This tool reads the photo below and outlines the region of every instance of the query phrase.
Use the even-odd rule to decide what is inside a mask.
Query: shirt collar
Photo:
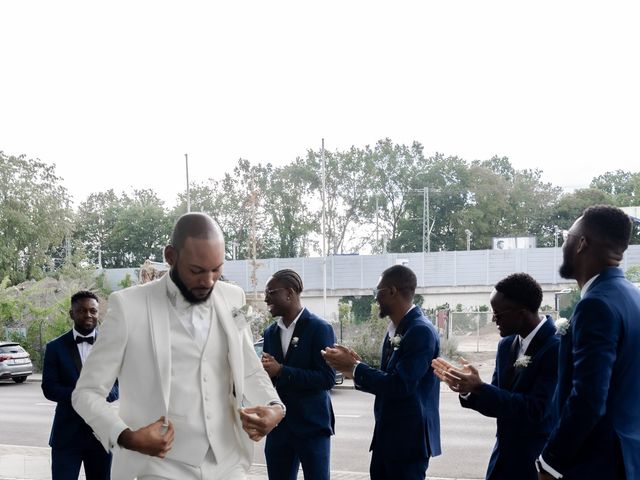
[[[535,336],[542,326],[547,320],[546,316],[540,316],[541,321],[538,324],[524,339],[519,335],[521,344],[521,350],[524,354],[532,340]]]
[[[395,336],[396,328],[392,321],[390,321],[388,326],[387,331],[389,338],[391,338]],[[407,311],[403,317],[407,315],[410,311],[416,307],[414,303]]]
[[[282,317],[278,317],[276,321],[279,328],[280,328],[284,330],[291,330],[296,327],[295,326],[302,313],[305,309],[304,307],[303,307],[293,321],[289,326],[290,327],[286,327],[282,319]]]
[[[580,298],[584,297],[588,290],[599,275],[600,274],[597,274],[594,276],[585,283],[582,288],[580,294]]]

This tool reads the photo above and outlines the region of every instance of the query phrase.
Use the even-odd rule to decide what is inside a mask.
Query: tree
[[[163,257],[163,248],[168,243],[172,222],[164,208],[163,203],[152,190],[135,190],[131,196],[123,194],[119,197],[111,190],[104,192],[90,195],[88,199],[80,205],[76,219],[76,236],[82,241],[91,262],[107,268],[139,267],[148,258],[160,261]]]
[[[591,181],[590,187],[607,193],[612,196],[617,206],[635,206],[640,204],[640,172],[633,173],[621,170],[617,170],[604,173]]]
[[[311,200],[318,204],[317,212],[321,212],[321,204],[325,205],[325,235],[328,255],[333,255],[359,251],[360,247],[368,241],[368,235],[363,235],[361,229],[366,223],[367,218],[371,218],[371,202],[372,166],[370,157],[363,151],[353,147],[346,152],[334,151],[336,152],[324,151],[326,199],[322,187],[322,153],[309,150],[304,164],[312,174],[309,184],[315,197]],[[319,214],[319,220],[316,231],[319,235],[322,230],[321,218]]]
[[[269,215],[277,244],[277,250],[276,255],[281,258],[291,258],[308,254],[306,242],[307,238],[317,224],[318,216],[310,211],[309,204],[309,199],[311,195],[311,187],[314,180],[312,172],[307,169],[302,160],[298,158],[295,162],[287,166],[269,171],[264,194],[264,210]]]
[[[551,217],[549,223],[565,230],[569,229],[576,219],[581,216],[585,208],[593,205],[602,204],[613,205],[613,198],[607,192],[591,188],[587,189],[580,189],[573,192],[562,195],[552,209]]]
[[[15,284],[28,279],[38,279],[55,263],[49,254],[52,248],[61,244],[71,231],[71,215],[70,200],[66,189],[60,184],[61,180],[55,173],[55,167],[46,165],[38,160],[28,159],[23,155],[18,157],[6,155],[0,151],[0,278],[9,277],[11,282]]]

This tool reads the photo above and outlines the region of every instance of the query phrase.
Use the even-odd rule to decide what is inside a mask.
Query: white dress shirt
[[[187,301],[181,293],[171,278],[169,277],[167,283],[168,297],[178,317],[183,325],[202,350],[206,343],[208,337],[211,324],[211,309],[210,302],[206,301],[201,303],[194,304]]]
[[[283,323],[282,317],[277,317],[277,324],[280,329],[280,337],[283,355],[286,356],[293,334],[296,324],[301,315],[305,308],[302,308],[298,314],[292,322],[288,327]]]
[[[86,359],[92,349],[93,345],[86,342],[76,343],[81,360],[82,364],[84,365]],[[74,327],[73,332],[74,342],[77,337],[81,337],[86,338],[93,337],[95,343],[96,333],[95,328],[89,335],[85,336],[78,333]]]

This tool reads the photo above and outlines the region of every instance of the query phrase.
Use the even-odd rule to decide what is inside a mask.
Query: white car
[[[12,342],[0,342],[0,379],[11,379],[17,383],[23,383],[33,372],[33,365],[31,361],[29,353],[24,350],[18,343]]]

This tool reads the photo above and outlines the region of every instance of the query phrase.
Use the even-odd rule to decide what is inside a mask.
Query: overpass
[[[257,259],[254,273],[253,260],[226,261],[224,268],[224,277],[243,288],[247,294],[247,299],[258,306],[262,305],[264,287],[270,275],[279,269],[290,268],[298,272],[302,278],[305,288],[302,301],[311,310],[329,320],[337,320],[338,302],[341,297],[371,295],[382,271],[393,264],[404,264],[416,273],[418,284],[417,293],[424,296],[424,307],[434,307],[447,303],[452,306],[461,304],[466,308],[487,305],[490,292],[497,281],[514,272],[527,272],[542,285],[544,294],[543,305],[555,306],[555,293],[563,289],[575,287],[575,282],[559,278],[558,269],[562,261],[562,248],[551,248],[457,251],[422,253],[390,253],[382,255],[348,255],[330,256],[326,258],[326,303],[323,294],[323,263],[325,259],[321,257],[276,259]],[[114,290],[119,289],[118,284],[128,272],[134,280],[138,278],[137,269],[105,270],[109,286]],[[640,265],[640,245],[631,245],[626,252],[621,266],[625,270],[634,265]]]

